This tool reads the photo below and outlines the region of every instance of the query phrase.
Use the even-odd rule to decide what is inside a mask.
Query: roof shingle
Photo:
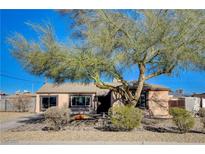
[[[86,83],[88,84],[82,83],[76,83],[66,82],[68,83],[56,84],[50,83],[46,83],[35,93],[96,93],[98,95],[104,95],[108,93],[110,91],[107,89],[101,89],[97,87],[96,86],[94,83]],[[168,90],[169,92],[169,89],[165,87],[158,85],[144,84],[144,90],[164,90]],[[132,82],[132,84],[130,86],[131,89],[136,88],[136,82]],[[108,83],[115,86],[119,86],[121,85],[117,82],[112,82],[114,83]]]
[[[46,83],[35,93],[96,93],[98,95],[102,95],[107,93],[110,91],[107,89],[101,89],[95,86],[94,83],[87,83],[89,84],[81,83],[66,83],[58,84]]]

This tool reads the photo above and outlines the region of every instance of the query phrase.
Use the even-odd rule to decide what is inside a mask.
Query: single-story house
[[[65,83],[59,84],[45,83],[36,93],[36,112],[43,112],[48,108],[53,106],[57,106],[61,107],[65,105],[66,107],[70,108],[73,113],[97,113],[108,112],[108,109],[113,105],[121,101],[120,96],[109,90],[96,87],[94,83],[82,84],[84,83]],[[168,112],[169,89],[158,85],[145,84],[141,96],[139,106],[140,108],[147,109],[155,116],[163,116],[165,117],[169,115]],[[135,82],[129,85],[131,90],[134,90],[135,86]],[[119,82],[113,82],[109,84],[120,86]]]

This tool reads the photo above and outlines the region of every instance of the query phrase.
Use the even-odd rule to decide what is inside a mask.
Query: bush
[[[142,111],[139,109],[132,106],[114,106],[110,109],[109,114],[109,115],[112,125],[118,129],[123,130],[131,130],[131,129],[139,127],[141,122],[142,116]]]
[[[201,121],[203,125],[203,128],[205,128],[205,117],[203,117],[202,116]]]
[[[201,108],[198,113],[200,117],[205,117],[205,108]]]
[[[175,108],[171,108],[170,113],[173,117],[173,121],[180,131],[181,133],[185,133],[189,131],[190,129],[194,127],[195,121],[193,117],[191,116],[190,112],[189,112],[186,110],[181,108],[173,107]]]
[[[16,110],[16,111],[21,112],[28,112],[29,110],[29,104],[31,100],[32,99],[27,96],[19,95],[17,95],[14,100],[13,103],[13,105]]]
[[[57,131],[63,129],[65,125],[69,122],[70,118],[70,110],[66,107],[58,108],[60,107],[51,107],[46,110],[44,114],[46,125],[49,130],[53,130]]]

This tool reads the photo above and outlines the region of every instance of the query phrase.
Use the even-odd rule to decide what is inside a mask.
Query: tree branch
[[[133,38],[132,40],[131,37],[128,32],[127,32],[122,28],[121,28],[123,24],[121,24],[121,26],[116,25],[112,20],[109,19],[111,18],[109,18],[104,10],[100,10],[100,11],[104,16],[105,18],[104,19],[109,23],[111,23],[114,27],[118,28],[118,30],[122,31],[128,38],[130,41],[131,42],[133,42]],[[106,19],[107,19],[108,20],[106,20]]]
[[[171,65],[170,66],[170,67],[166,69],[167,68],[157,71],[159,72],[155,72],[145,77],[145,80],[147,80],[156,76],[158,76],[162,74],[170,73],[174,68],[175,67],[175,63]]]

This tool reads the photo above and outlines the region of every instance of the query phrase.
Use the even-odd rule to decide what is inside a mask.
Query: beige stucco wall
[[[40,98],[38,93],[36,96],[36,105],[35,112],[38,112],[36,113],[40,112]]]
[[[151,111],[153,115],[153,116],[158,117],[163,117],[167,118],[170,117],[169,112],[169,107],[168,103],[169,97],[168,93],[170,92],[166,91],[149,91],[148,96],[148,104],[149,108]]]
[[[58,96],[57,101],[57,106],[62,107],[64,105],[66,105],[68,108],[69,104],[69,96],[74,94],[67,94],[69,93],[61,94],[55,93],[53,94],[37,94],[36,97],[36,107],[35,111],[38,112],[40,112],[40,96]],[[84,94],[87,95],[91,95],[92,97],[92,102],[91,100],[92,106],[92,108],[96,110],[97,106],[96,101],[95,103],[94,98],[95,94]]]
[[[169,98],[168,91],[149,91],[148,96],[148,104],[149,108],[153,114],[153,115],[157,117],[157,116],[162,117],[169,117],[168,108],[168,102]],[[55,93],[57,94],[37,94],[36,97],[36,112],[40,112],[40,96],[51,96],[53,95],[58,96],[58,104],[56,104],[60,107],[64,105],[65,104],[68,108],[69,104],[69,94],[59,94]],[[111,98],[111,105],[122,103],[122,101],[119,94],[116,94],[112,93]],[[95,111],[97,108],[97,101],[94,101],[95,94],[90,94],[88,95],[92,95],[92,107]],[[70,95],[72,95],[71,93]]]
[[[64,105],[68,107],[69,99],[69,95],[67,94],[59,94],[58,97],[58,106],[61,107]]]
[[[161,117],[168,118],[170,117],[168,110],[169,110],[168,101],[170,99],[169,96],[169,91],[149,91],[148,94],[148,106],[153,115],[153,116],[157,117]],[[116,94],[112,93],[111,98],[111,105],[117,105],[122,104],[122,100],[119,94]]]

